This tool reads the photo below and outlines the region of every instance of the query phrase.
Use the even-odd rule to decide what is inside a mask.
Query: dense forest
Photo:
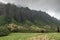
[[[45,32],[59,32],[60,31],[59,28],[60,25],[60,21],[55,18],[50,16],[50,15],[47,14],[49,13],[44,12],[40,10],[41,11],[33,10],[32,10],[27,7],[20,7],[22,6],[19,7],[13,4],[7,3],[9,4],[6,4],[0,3],[0,35],[3,36],[1,35],[6,35],[10,33],[11,32],[25,32],[23,33],[28,32],[32,33],[31,32],[35,33],[36,32],[40,32],[44,33]]]

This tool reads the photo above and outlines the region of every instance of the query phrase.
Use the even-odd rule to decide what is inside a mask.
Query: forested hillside
[[[52,17],[45,12],[42,11],[32,10],[27,7],[19,7],[13,4],[8,4],[10,3],[6,4],[0,3],[0,28],[1,28],[4,29],[1,27],[5,27],[6,30],[6,27],[9,31],[14,32],[55,32],[59,31],[59,28],[60,24],[59,20],[55,19],[57,18]],[[1,30],[2,29],[0,29],[0,30]]]

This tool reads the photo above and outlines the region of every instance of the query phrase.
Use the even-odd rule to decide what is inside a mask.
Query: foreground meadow
[[[10,35],[2,37],[0,37],[0,40],[60,40],[60,33],[11,33]]]
[[[35,36],[33,35],[38,35],[40,33],[11,33],[10,35],[2,37],[0,37],[0,40],[26,40],[30,37]]]

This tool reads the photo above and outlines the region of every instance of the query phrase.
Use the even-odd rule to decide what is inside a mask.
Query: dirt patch
[[[49,40],[48,36],[46,35],[39,35],[37,36],[35,36],[28,39],[30,40]]]

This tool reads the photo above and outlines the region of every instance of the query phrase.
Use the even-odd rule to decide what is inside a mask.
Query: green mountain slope
[[[53,32],[57,31],[60,25],[59,19],[58,21],[56,18],[52,17],[45,12],[41,11],[32,10],[27,7],[17,7],[16,5],[12,4],[8,4],[10,3],[6,4],[0,4],[0,10],[1,8],[0,13],[0,25],[5,25],[7,26],[9,30],[16,32]],[[8,25],[6,25],[6,24],[7,24]]]

